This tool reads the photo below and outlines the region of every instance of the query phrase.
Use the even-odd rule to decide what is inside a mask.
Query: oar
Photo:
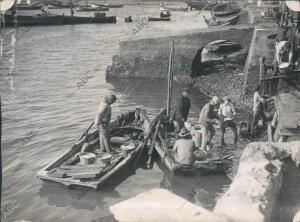
[[[89,130],[90,130],[94,123],[94,121],[93,121],[88,128],[83,134],[80,138],[79,140],[80,140],[85,136],[86,136]]]
[[[133,165],[133,169],[136,169],[136,166],[141,156],[141,155],[147,144],[148,140],[150,137],[153,130],[161,116],[166,110],[164,109],[162,109],[159,113],[154,119],[151,124],[149,135],[148,134],[146,138],[145,138],[141,148],[139,152],[138,156],[135,161]]]
[[[159,129],[160,123],[160,119],[156,125],[156,129],[151,143],[148,153],[148,157],[149,155],[147,163],[147,168],[150,168],[150,164],[152,159],[152,156],[154,149],[156,139]]]

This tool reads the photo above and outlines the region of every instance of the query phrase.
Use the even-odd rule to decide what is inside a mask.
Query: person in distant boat
[[[225,146],[226,145],[224,139],[224,137],[226,130],[227,127],[231,128],[234,134],[234,144],[238,143],[237,142],[237,129],[236,125],[234,121],[234,116],[235,118],[236,113],[235,109],[232,103],[231,104],[231,99],[227,96],[223,97],[224,103],[220,105],[220,107],[218,111],[218,114],[220,118],[221,122],[221,146]]]
[[[114,94],[110,94],[103,99],[105,100],[101,102],[98,108],[98,112],[97,114],[94,122],[98,128],[99,132],[99,137],[100,149],[103,153],[105,151],[109,153],[111,152],[110,141],[110,139],[108,133],[109,126],[110,124],[112,110],[111,112],[111,105],[116,102],[117,98]]]
[[[219,106],[220,101],[219,97],[215,96],[214,96],[211,101],[204,106],[201,111],[199,117],[199,124],[201,125],[202,131],[202,135],[201,148],[202,150],[206,150],[206,146],[210,144],[214,136],[215,132],[215,130],[213,126],[214,123],[219,123],[216,113],[214,111],[214,106],[215,108],[218,104]]]
[[[173,148],[174,156],[175,161],[181,164],[186,165],[192,165],[194,162],[194,157],[195,145],[188,130],[184,127],[183,127],[178,135],[179,137],[178,141],[177,139],[176,141]]]
[[[43,6],[42,5],[41,10],[43,15],[47,15],[48,13],[48,5],[47,4]]]
[[[186,89],[183,89],[179,98],[178,98],[172,113],[171,118],[174,122],[175,132],[178,133],[179,133],[181,129],[184,125],[184,123],[187,119],[190,109],[191,103],[189,97],[189,89],[185,88]]]

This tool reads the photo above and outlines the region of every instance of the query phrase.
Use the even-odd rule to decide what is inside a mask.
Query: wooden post
[[[172,70],[173,62],[174,46],[174,41],[173,39],[170,54],[169,61],[168,78],[168,85],[167,102],[167,116],[170,116],[171,105],[172,99],[172,95],[173,79],[173,75]]]
[[[261,88],[262,93],[264,94],[266,93],[265,86],[263,78],[265,75],[266,70],[265,69],[265,59],[264,57],[260,57],[259,62],[260,66],[259,73],[259,84]]]

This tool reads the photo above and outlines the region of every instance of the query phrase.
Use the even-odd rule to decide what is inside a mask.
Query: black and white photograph
[[[300,0],[0,0],[0,190],[1,222],[300,222]]]

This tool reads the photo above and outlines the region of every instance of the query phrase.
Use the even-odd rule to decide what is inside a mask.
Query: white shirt
[[[235,109],[232,103],[228,102],[227,104],[224,103],[220,105],[219,110],[218,112],[219,116],[223,116],[224,118],[224,120],[233,120],[234,116],[236,112],[235,113]]]
[[[253,99],[253,111],[255,112],[257,109],[261,101],[262,104],[263,103],[265,102],[264,98],[260,95],[258,91],[257,90],[254,94]]]

